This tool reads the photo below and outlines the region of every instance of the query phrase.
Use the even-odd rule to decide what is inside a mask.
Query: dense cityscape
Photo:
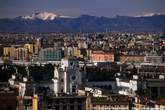
[[[165,0],[0,0],[0,110],[165,110]]]
[[[65,33],[22,34],[10,33],[0,33],[0,54],[1,58],[0,63],[0,97],[2,110],[77,110],[131,110],[154,109],[161,110],[165,109],[165,76],[165,64],[164,66],[165,58],[165,33],[119,33],[107,32],[99,33],[77,33],[73,34]]]

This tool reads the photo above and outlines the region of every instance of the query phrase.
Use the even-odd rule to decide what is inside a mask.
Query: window
[[[61,82],[63,82],[63,78],[61,78]]]
[[[65,104],[63,107],[63,110],[67,110],[67,106]]]
[[[70,65],[71,67],[73,64],[73,62],[71,62]]]
[[[71,105],[70,108],[70,110],[74,110],[74,105]]]
[[[73,93],[76,92],[76,87],[74,86],[72,86],[72,91]]]
[[[82,110],[82,106],[80,105],[78,105],[78,110]]]
[[[55,110],[59,110],[59,106],[57,106],[56,105]]]
[[[82,103],[82,100],[81,99],[77,99],[78,104],[79,103]]]
[[[61,93],[63,93],[63,89],[61,89]]]
[[[72,80],[75,80],[76,78],[76,76],[72,76]]]

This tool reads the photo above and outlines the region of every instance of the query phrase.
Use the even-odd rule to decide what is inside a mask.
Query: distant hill
[[[147,16],[131,17],[127,16],[117,16],[113,18],[101,17],[92,16],[88,15],[83,15],[76,18],[73,18],[65,16],[61,16],[51,13],[45,12],[43,13],[36,13],[30,16],[22,16],[11,19],[0,19],[0,32],[27,32],[80,32],[80,30],[83,32],[102,32],[106,30],[106,29],[110,29],[111,31],[120,32],[160,32],[165,31],[165,15],[160,15],[162,14],[157,15]]]

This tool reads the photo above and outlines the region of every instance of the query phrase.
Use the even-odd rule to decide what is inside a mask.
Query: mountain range
[[[9,32],[22,33],[27,32],[38,33],[59,32],[104,32],[107,28],[111,31],[118,32],[164,32],[165,30],[165,15],[161,14],[153,14],[149,16],[138,16],[134,17],[126,16],[118,16],[111,18],[105,17],[101,17],[86,15],[82,15],[78,17],[60,16],[60,15],[48,12],[38,12],[40,13],[35,13],[29,16],[21,16],[14,18],[6,18],[0,19],[0,32]]]

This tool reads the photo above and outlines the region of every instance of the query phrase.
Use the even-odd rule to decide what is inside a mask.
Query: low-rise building
[[[17,94],[11,91],[5,92],[7,91],[0,91],[0,110],[17,110]]]
[[[51,97],[46,97],[46,99],[41,99],[42,101],[40,105],[41,105],[40,110],[46,110],[44,109],[51,110],[93,110],[91,109],[87,109],[89,108],[88,105],[89,103],[87,101],[87,97],[85,96],[57,96],[59,97],[49,96]]]
[[[140,63],[144,62],[144,55],[121,55],[120,58],[119,58],[121,63]]]
[[[116,78],[117,88],[119,94],[126,95],[133,97],[134,97],[138,94],[135,93],[139,92],[142,93],[140,92],[144,93],[143,92],[146,88],[146,82],[139,79],[138,80],[138,76],[136,74],[135,76],[134,74],[133,79]]]
[[[111,95],[107,97],[93,97],[91,98],[92,110],[129,110],[130,108],[130,101],[128,97],[123,95]]]
[[[146,90],[148,98],[154,100],[159,100],[163,98],[165,98],[165,80],[161,79],[147,79],[147,92]]]
[[[111,61],[113,62],[114,60],[114,54],[112,53],[106,53],[102,51],[93,51],[91,54],[91,61],[94,62],[105,62],[108,61],[106,62]]]

